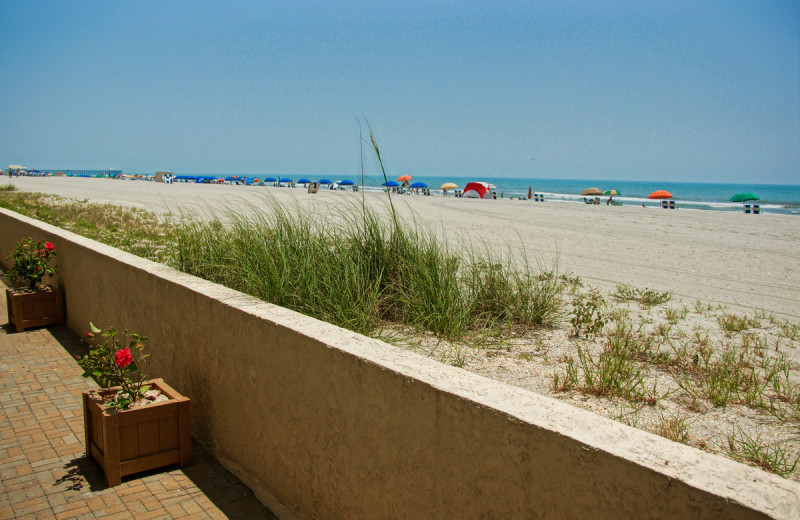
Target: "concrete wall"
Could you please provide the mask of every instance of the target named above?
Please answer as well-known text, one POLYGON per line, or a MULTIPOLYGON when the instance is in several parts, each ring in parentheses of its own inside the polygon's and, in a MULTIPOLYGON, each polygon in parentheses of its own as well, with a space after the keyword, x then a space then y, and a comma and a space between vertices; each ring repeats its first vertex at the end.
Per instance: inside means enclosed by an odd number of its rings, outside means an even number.
POLYGON ((192 399, 193 435, 282 518, 800 518, 800 485, 720 457, 716 457, 572 407, 561 402, 477 376, 221 287, 5 210, 0 210, 0 258, 5 259, 19 239, 26 236, 53 241, 58 251, 59 283, 65 291, 68 327, 81 334, 92 320, 97 325, 133 329, 150 337, 151 377, 161 377, 192 399))

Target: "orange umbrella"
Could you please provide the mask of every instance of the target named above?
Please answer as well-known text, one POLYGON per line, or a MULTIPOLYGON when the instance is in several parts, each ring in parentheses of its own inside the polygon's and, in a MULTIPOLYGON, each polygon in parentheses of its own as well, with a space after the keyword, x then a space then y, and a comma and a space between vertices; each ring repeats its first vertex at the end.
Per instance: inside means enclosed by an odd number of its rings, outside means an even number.
POLYGON ((413 178, 409 175, 403 175, 397 178, 398 183, 399 182, 402 182, 409 181, 413 178))
POLYGON ((667 191, 663 190, 658 190, 653 192, 646 198, 651 199, 672 199, 673 195, 667 191))

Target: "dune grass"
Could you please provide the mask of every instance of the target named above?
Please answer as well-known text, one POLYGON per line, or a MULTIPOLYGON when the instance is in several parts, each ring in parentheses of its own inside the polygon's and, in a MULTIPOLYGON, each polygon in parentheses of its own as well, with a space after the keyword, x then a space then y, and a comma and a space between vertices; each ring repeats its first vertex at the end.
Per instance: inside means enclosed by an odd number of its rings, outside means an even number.
POLYGON ((318 215, 297 205, 290 207, 266 198, 264 205, 200 220, 183 219, 176 232, 177 268, 187 272, 211 280, 271 302, 361 333, 371 334, 384 322, 403 323, 447 339, 457 339, 465 333, 493 328, 525 328, 556 323, 562 315, 563 282, 551 272, 542 273, 526 263, 512 268, 496 254, 473 248, 463 254, 452 251, 434 232, 415 220, 404 220, 390 207, 385 215, 357 204, 345 204, 327 215, 318 215))

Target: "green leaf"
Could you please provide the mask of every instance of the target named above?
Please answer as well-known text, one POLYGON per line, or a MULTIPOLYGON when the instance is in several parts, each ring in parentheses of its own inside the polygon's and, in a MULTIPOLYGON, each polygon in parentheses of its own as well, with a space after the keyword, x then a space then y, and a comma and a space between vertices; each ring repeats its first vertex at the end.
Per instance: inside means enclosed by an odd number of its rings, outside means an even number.
POLYGON ((102 332, 102 330, 96 327, 94 324, 90 322, 90 328, 92 333, 96 334, 102 332))
POLYGON ((150 385, 144 385, 140 387, 140 391, 141 393, 145 393, 149 391, 151 389, 150 385))

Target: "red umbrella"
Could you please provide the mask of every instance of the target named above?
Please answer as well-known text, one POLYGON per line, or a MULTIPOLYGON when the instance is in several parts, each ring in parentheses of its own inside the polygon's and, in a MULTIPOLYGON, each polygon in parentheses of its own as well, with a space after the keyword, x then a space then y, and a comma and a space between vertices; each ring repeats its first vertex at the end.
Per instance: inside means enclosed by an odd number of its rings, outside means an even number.
POLYGON ((413 178, 409 175, 403 175, 397 178, 398 183, 399 182, 404 182, 409 181, 413 178))
POLYGON ((658 190, 653 192, 646 198, 651 199, 672 199, 673 195, 667 191, 663 190, 658 190))

